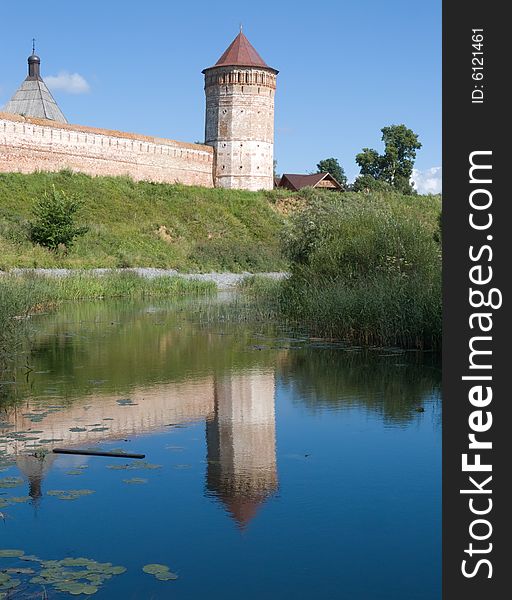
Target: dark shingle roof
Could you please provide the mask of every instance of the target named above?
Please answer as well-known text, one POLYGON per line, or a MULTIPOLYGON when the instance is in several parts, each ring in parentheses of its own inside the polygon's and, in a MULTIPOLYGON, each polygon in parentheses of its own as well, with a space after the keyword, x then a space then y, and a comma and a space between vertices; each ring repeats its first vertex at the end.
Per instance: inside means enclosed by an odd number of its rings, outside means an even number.
POLYGON ((278 187, 285 187, 292 190, 299 190, 305 187, 314 187, 321 181, 326 178, 335 183, 339 190, 344 188, 328 173, 318 173, 314 174, 283 174, 278 187))

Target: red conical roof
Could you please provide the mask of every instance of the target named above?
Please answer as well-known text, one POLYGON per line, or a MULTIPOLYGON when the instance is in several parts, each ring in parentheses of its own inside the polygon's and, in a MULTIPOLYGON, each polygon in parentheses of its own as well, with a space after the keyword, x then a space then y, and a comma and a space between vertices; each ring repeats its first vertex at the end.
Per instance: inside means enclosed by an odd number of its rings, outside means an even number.
POLYGON ((270 68, 261 57, 249 41, 242 31, 240 32, 215 64, 214 66, 252 66, 257 67, 270 68))

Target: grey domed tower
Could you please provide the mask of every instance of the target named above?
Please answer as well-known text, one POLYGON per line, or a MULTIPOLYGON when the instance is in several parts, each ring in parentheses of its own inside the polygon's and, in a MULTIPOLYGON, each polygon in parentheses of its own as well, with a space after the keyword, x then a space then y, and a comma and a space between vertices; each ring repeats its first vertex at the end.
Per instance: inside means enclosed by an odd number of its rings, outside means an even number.
POLYGON ((274 101, 277 71, 266 64, 241 31, 214 66, 204 70, 205 80, 206 108, 205 143, 215 148, 214 180, 217 187, 252 190, 273 189, 274 101))
POLYGON ((28 75, 11 99, 2 110, 7 113, 16 114, 28 117, 33 117, 51 120, 62 123, 67 123, 66 119, 43 80, 40 73, 40 66, 41 60, 35 53, 34 45, 32 53, 28 58, 28 75))

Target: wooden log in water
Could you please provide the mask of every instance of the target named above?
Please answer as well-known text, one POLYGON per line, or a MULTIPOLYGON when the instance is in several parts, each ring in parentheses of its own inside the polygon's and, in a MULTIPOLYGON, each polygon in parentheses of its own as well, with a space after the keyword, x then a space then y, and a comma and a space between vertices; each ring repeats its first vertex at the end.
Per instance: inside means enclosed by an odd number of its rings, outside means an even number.
POLYGON ((125 458, 141 459, 145 458, 145 454, 114 452, 88 450, 74 449, 54 448, 52 453, 61 454, 77 455, 94 456, 114 457, 125 458))

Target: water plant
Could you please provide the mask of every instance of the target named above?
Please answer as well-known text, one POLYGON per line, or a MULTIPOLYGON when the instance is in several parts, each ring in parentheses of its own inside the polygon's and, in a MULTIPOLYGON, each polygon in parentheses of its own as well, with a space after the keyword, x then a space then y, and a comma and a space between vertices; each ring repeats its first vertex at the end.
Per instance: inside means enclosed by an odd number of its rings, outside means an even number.
POLYGON ((23 484, 23 479, 19 477, 6 477, 0 479, 0 488, 12 488, 17 487, 23 484))
POLYGON ((52 586, 56 591, 66 592, 72 595, 91 595, 96 593, 105 582, 115 576, 126 572, 126 568, 122 566, 115 566, 111 563, 102 563, 86 558, 75 558, 69 557, 61 560, 55 560, 41 561, 42 569, 36 576, 30 579, 30 583, 52 586))
POLYGON ((0 549, 0 558, 13 559, 34 563, 32 567, 19 566, 17 565, 4 568, 0 571, 0 599, 3 593, 25 584, 23 590, 26 594, 30 586, 35 589, 40 585, 45 590, 50 587, 57 592, 63 592, 72 595, 92 595, 99 591, 103 584, 113 577, 125 573, 127 569, 123 566, 116 566, 109 562, 103 563, 89 558, 77 557, 68 557, 58 560, 44 560, 32 555, 25 555, 24 550, 12 549, 0 549), (24 579, 12 579, 11 574, 18 575, 24 579))
POLYGON ((69 490, 51 490, 47 491, 47 495, 56 497, 61 500, 75 500, 83 496, 89 495, 94 493, 94 490, 86 489, 73 489, 69 490))
POLYGON ((178 574, 171 572, 168 566, 162 564, 158 564, 154 563, 145 565, 142 569, 145 573, 152 575, 157 579, 161 581, 167 581, 174 580, 178 579, 178 574))

